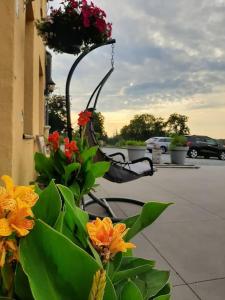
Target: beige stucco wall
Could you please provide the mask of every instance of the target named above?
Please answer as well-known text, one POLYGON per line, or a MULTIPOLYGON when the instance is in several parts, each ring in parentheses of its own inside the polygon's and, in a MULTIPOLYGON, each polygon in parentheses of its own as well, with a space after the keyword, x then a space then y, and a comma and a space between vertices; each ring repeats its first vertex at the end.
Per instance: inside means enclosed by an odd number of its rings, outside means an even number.
POLYGON ((17 184, 25 184, 34 179, 34 168, 33 157, 35 149, 35 135, 43 134, 44 122, 44 97, 45 75, 45 50, 41 40, 37 35, 33 20, 41 17, 41 11, 44 15, 46 8, 46 0, 36 0, 28 6, 24 6, 24 0, 0 0, 0 34, 1 38, 0 57, 0 159, 0 175, 5 174, 11 175, 17 184), (33 139, 23 139, 23 134, 28 134, 34 137, 33 139))

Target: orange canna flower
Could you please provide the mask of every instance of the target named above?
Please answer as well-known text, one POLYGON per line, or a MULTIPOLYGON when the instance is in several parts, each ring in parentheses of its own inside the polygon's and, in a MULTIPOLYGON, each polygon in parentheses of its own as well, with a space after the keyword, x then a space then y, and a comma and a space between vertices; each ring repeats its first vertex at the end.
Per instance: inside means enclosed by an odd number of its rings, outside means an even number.
POLYGON ((119 223, 113 226, 112 222, 110 218, 107 217, 102 220, 98 218, 95 220, 86 224, 88 233, 93 245, 103 258, 103 261, 106 262, 111 258, 118 252, 125 252, 129 249, 135 248, 135 244, 126 242, 123 239, 128 230, 125 224, 119 223))
POLYGON ((34 220, 30 218, 34 215, 31 215, 31 211, 30 209, 26 207, 23 207, 9 214, 8 219, 9 225, 12 230, 12 231, 16 231, 17 235, 20 236, 26 236, 33 227, 34 225, 34 220))
POLYGON ((54 151, 57 151, 59 148, 59 142, 60 136, 58 132, 56 131, 53 132, 53 133, 49 135, 48 140, 51 144, 53 148, 54 151))
POLYGON ((23 236, 27 235, 34 225, 33 214, 31 208, 36 202, 38 199, 38 195, 34 191, 34 186, 15 186, 12 179, 8 176, 5 175, 0 178, 5 183, 5 187, 0 187, 0 236, 5 237, 9 236, 14 232, 19 236, 23 236))
POLYGON ((38 199, 38 195, 34 192, 34 186, 15 186, 13 181, 10 176, 5 175, 1 177, 1 179, 5 185, 5 189, 4 187, 0 187, 0 212, 1 214, 1 210, 14 210, 17 208, 18 200, 26 206, 30 207, 34 206, 38 199))
POLYGON ((78 124, 80 126, 84 126, 89 122, 92 115, 92 112, 88 111, 83 111, 79 113, 78 124))
POLYGON ((16 242, 17 241, 11 240, 7 240, 4 239, 0 240, 0 268, 3 267, 7 259, 7 263, 9 263, 15 260, 18 260, 18 248, 16 242))

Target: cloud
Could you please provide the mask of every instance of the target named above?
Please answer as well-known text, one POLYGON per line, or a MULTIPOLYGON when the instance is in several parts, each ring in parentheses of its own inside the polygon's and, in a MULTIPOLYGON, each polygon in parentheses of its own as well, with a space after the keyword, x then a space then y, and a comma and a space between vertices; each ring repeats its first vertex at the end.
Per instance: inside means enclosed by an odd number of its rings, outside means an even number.
MULTIPOLYGON (((95 0, 96 4, 104 8, 108 13, 108 19, 113 21, 113 33, 117 41, 115 49, 115 70, 103 90, 99 102, 99 109, 103 111, 119 111, 123 109, 137 109, 156 105, 165 105, 169 102, 190 102, 191 109, 205 109, 209 107, 209 103, 205 100, 194 105, 192 101, 198 95, 206 96, 211 95, 225 86, 225 41, 224 37, 225 19, 225 0, 172 0, 168 1, 158 0, 125 0, 121 1, 95 0)), ((81 62, 74 75, 71 85, 72 109, 76 111, 83 109, 88 99, 95 87, 110 67, 111 47, 107 46, 90 54, 81 62)), ((64 93, 65 84, 67 73, 75 58, 70 55, 53 55, 53 65, 54 79, 59 87, 61 93, 64 93)), ((222 98, 216 105, 223 105, 222 98)))

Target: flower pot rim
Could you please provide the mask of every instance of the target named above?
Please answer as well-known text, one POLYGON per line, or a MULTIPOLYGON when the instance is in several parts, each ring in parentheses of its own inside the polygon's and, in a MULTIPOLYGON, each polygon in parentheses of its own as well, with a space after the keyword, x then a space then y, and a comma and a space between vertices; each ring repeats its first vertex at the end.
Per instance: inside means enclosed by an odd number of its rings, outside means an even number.
POLYGON ((176 147, 170 150, 171 151, 182 151, 187 150, 190 148, 186 146, 176 146, 176 147))
POLYGON ((125 149, 129 149, 134 150, 132 149, 136 150, 134 149, 138 150, 142 150, 143 148, 143 150, 147 148, 144 146, 140 146, 136 145, 138 146, 132 145, 128 145, 121 148, 125 149))

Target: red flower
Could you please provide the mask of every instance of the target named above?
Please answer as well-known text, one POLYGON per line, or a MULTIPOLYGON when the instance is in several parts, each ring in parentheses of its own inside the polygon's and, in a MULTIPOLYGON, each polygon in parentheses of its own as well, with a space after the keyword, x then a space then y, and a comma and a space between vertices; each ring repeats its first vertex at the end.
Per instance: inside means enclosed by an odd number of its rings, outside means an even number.
POLYGON ((53 132, 53 133, 49 135, 48 140, 52 145, 54 151, 57 151, 59 148, 59 137, 60 137, 58 132, 56 131, 53 132))
POLYGON ((91 115, 92 117, 92 112, 88 111, 83 111, 85 112, 81 112, 79 113, 78 124, 80 126, 85 126, 90 120, 91 115))
POLYGON ((74 153, 79 151, 78 147, 77 146, 75 141, 71 141, 70 143, 68 138, 65 138, 64 141, 65 146, 65 150, 64 153, 66 157, 70 160, 71 160, 72 156, 74 153))
POLYGON ((106 22, 102 19, 98 19, 100 18, 96 19, 96 21, 95 25, 99 31, 100 32, 102 33, 103 32, 106 30, 106 22))
POLYGON ((70 6, 74 9, 78 8, 79 5, 77 1, 75 0, 69 0, 70 6))

